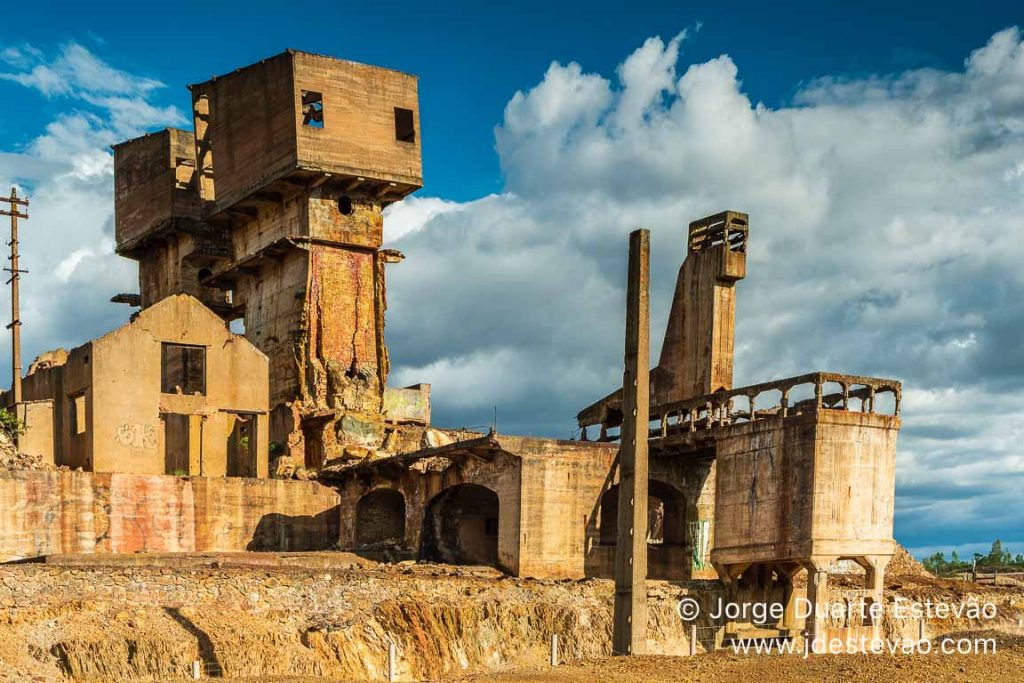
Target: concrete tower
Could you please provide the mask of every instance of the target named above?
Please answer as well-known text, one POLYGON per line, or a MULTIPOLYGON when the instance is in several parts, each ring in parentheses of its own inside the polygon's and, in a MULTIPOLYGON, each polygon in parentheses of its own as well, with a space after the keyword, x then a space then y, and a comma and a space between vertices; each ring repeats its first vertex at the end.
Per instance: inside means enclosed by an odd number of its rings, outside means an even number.
POLYGON ((383 208, 422 187, 422 177, 416 76, 385 69, 292 50, 191 87, 195 135, 175 130, 156 134, 159 143, 125 142, 117 164, 119 251, 140 261, 141 306, 146 306, 173 292, 197 290, 228 320, 243 319, 245 335, 270 358, 271 438, 284 451, 316 469, 347 446, 379 447, 383 437, 384 394, 389 364, 384 338, 385 264, 402 259, 398 252, 382 249, 383 208), (148 239, 126 238, 142 224, 129 205, 133 185, 129 161, 153 147, 160 163, 147 159, 140 167, 177 179, 173 189, 162 179, 157 192, 169 217, 159 228, 144 228, 148 239))
POLYGON ((681 400, 732 387, 735 322, 735 283, 745 277, 748 215, 733 211, 727 211, 689 223, 687 256, 680 268, 657 371, 652 378, 655 404, 681 400))

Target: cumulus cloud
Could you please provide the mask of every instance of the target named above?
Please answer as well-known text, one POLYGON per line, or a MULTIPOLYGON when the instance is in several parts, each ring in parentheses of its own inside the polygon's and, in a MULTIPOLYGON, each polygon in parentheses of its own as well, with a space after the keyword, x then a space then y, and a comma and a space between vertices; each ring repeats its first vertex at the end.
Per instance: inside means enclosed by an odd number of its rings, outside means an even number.
MULTIPOLYGON (((588 72, 584 65, 552 63, 534 87, 512 94, 494 134, 506 187, 503 192, 462 203, 429 196, 411 198, 388 209, 385 239, 409 257, 389 270, 389 335, 395 384, 432 382, 438 423, 471 427, 490 424, 496 405, 499 431, 570 436, 577 410, 619 384, 621 377, 626 235, 638 225, 652 228, 652 355, 656 357, 690 220, 730 207, 752 214, 748 276, 738 287, 737 386, 817 369, 897 377, 905 382, 904 427, 899 446, 897 537, 915 549, 949 539, 986 546, 998 534, 1013 546, 1024 473, 1023 402, 1024 239, 1024 49, 1018 28, 998 32, 953 71, 923 69, 855 78, 836 76, 804 84, 788 106, 770 107, 751 101, 742 88, 742 68, 727 55, 692 65, 685 61, 686 35, 645 40, 610 76, 588 72)), ((33 208, 22 246, 32 273, 24 280, 26 353, 80 342, 123 322, 128 310, 106 303, 111 293, 135 289, 135 265, 112 254, 112 168, 109 144, 157 127, 185 123, 181 112, 158 103, 159 81, 118 70, 75 43, 50 56, 30 45, 0 48, 0 78, 62 103, 61 112, 24 149, 0 155, 0 183, 21 182, 32 191, 33 208)), ((0 358, 7 358, 6 339, 0 335, 0 358)))
POLYGON ((495 403, 506 416, 505 429, 569 436, 575 411, 620 383, 626 234, 638 225, 652 228, 652 319, 656 358, 689 220, 730 207, 752 214, 748 278, 738 286, 737 385, 819 369, 897 377, 905 382, 904 425, 900 443, 897 537, 921 548, 941 537, 980 543, 1019 527, 1019 492, 1024 484, 1020 377, 1024 376, 1024 280, 1019 264, 1024 262, 1024 50, 1018 28, 1005 29, 968 55, 959 71, 923 69, 859 78, 832 77, 803 85, 790 105, 774 108, 750 101, 742 86, 740 67, 727 54, 703 63, 683 64, 686 36, 648 40, 621 63, 614 78, 587 72, 583 65, 552 63, 536 86, 513 95, 494 134, 506 185, 504 193, 457 205, 432 198, 412 198, 390 210, 404 221, 392 239, 409 259, 389 271, 389 337, 398 379, 433 382, 436 416, 455 424, 478 424, 495 403))
MULTIPOLYGON (((0 189, 16 184, 31 197, 30 218, 21 229, 22 265, 31 271, 22 279, 23 344, 27 358, 54 346, 73 347, 124 322, 130 310, 108 302, 111 295, 124 291, 138 291, 135 264, 113 254, 113 162, 109 145, 141 134, 151 128, 185 123, 185 118, 176 108, 154 105, 153 97, 163 84, 110 66, 81 45, 69 42, 52 57, 30 44, 0 48, 0 80, 25 86, 58 103, 57 113, 21 150, 0 154, 0 189)), ((9 338, 0 334, 0 354, 9 373, 9 338)))

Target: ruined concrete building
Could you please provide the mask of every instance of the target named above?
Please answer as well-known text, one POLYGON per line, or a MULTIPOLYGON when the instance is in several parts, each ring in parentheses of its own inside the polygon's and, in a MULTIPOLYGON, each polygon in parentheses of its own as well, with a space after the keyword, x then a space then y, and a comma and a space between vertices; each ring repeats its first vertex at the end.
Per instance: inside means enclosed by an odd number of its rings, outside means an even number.
POLYGON ((23 395, 32 410, 26 425, 27 450, 54 464, 97 472, 252 477, 267 477, 269 396, 267 357, 240 335, 231 334, 218 316, 191 295, 175 295, 164 299, 138 314, 130 323, 69 351, 59 350, 43 355, 32 364, 23 382, 23 395))
MULTIPOLYGON (((726 638, 791 636, 796 628, 794 576, 807 571, 811 601, 822 606, 827 600, 827 570, 841 560, 852 560, 866 569, 865 595, 880 601, 885 568, 895 548, 892 538, 896 440, 901 387, 896 381, 820 372, 741 388, 732 387, 736 284, 745 277, 748 224, 747 215, 730 211, 690 223, 687 256, 680 270, 659 364, 651 372, 648 555, 649 577, 676 580, 721 578, 735 603, 782 602, 788 607, 784 619, 756 624, 750 618, 726 625, 726 638)), ((617 434, 623 420, 620 389, 578 413, 584 441, 564 441, 491 434, 405 454, 330 468, 321 476, 341 491, 341 546, 359 548, 390 540, 420 557, 451 562, 489 562, 516 574, 551 577, 612 577, 618 521, 617 434)), ((869 633, 879 624, 859 623, 844 627, 869 633)), ((810 620, 810 630, 821 634, 821 620, 810 620)))
POLYGON ((384 339, 385 265, 402 259, 398 252, 382 249, 383 208, 422 186, 416 77, 399 72, 292 50, 191 87, 195 131, 167 130, 115 145, 117 251, 139 262, 139 294, 114 297, 146 308, 171 295, 185 292, 197 297, 228 321, 243 319, 245 334, 270 359, 271 442, 313 469, 349 450, 381 448, 389 425, 429 421, 429 386, 385 392, 389 363, 384 339))
MULTIPOLYGON (((114 298, 141 307, 133 323, 111 335, 128 338, 137 330, 145 348, 110 361, 113 374, 103 374, 98 362, 107 337, 54 362, 61 370, 37 366, 26 382, 26 394, 54 400, 57 432, 76 429, 84 414, 89 446, 64 438, 67 462, 130 470, 266 476, 269 442, 316 470, 338 492, 337 545, 353 550, 458 563, 491 563, 512 574, 542 577, 610 577, 613 572, 618 519, 618 443, 623 417, 621 389, 579 412, 580 441, 445 431, 431 428, 429 385, 387 388, 389 360, 384 340, 385 268, 403 256, 382 248, 383 208, 422 186, 416 78, 404 73, 291 51, 192 87, 194 131, 167 130, 115 145, 117 249, 139 263, 139 292, 114 298), (202 394, 189 383, 199 362, 182 350, 188 386, 160 384, 160 347, 206 348, 202 394), (112 449, 127 438, 163 444, 163 456, 112 449), (256 442, 255 461, 233 459, 231 442, 256 442), (255 351, 226 330, 238 318, 255 351), (97 362, 89 385, 78 373, 85 356, 97 362), (214 460, 194 466, 195 454, 223 453, 214 460), (243 360, 222 358, 228 346, 243 360), (232 438, 241 423, 254 430, 232 438), (122 425, 150 424, 139 433, 122 425), (108 381, 123 395, 113 401, 108 381)), ((776 597, 790 608, 782 620, 728 624, 732 637, 790 634, 795 575, 806 571, 812 600, 826 601, 829 566, 852 559, 866 570, 865 593, 879 601, 885 568, 892 554, 895 451, 902 388, 897 381, 820 372, 739 388, 732 386, 736 289, 745 276, 750 224, 745 214, 729 211, 691 222, 658 365, 650 372, 648 566, 652 579, 722 579, 735 601, 757 602, 776 597)), ((105 359, 123 347, 111 342, 105 359)))

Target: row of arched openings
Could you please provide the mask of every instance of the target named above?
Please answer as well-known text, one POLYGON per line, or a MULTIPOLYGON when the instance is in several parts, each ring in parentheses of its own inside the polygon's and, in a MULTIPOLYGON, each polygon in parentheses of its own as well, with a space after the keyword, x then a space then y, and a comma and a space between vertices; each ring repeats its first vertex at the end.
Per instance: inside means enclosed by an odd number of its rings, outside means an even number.
MULTIPOLYGON (((421 527, 419 554, 420 559, 453 564, 496 564, 498 559, 499 502, 497 494, 484 486, 473 484, 461 484, 443 490, 431 499, 425 509, 421 527)), ((358 546, 402 545, 406 537, 407 512, 404 495, 396 489, 380 488, 363 495, 357 502, 355 520, 355 541, 358 546)), ((683 546, 686 541, 686 515, 685 500, 679 489, 658 480, 649 480, 647 541, 650 546, 683 546)), ((611 486, 602 496, 598 521, 599 541, 601 545, 615 545, 617 539, 619 485, 611 486)))
MULTIPOLYGON (((474 484, 461 484, 443 490, 430 501, 425 509, 420 537, 419 558, 425 560, 455 564, 497 564, 498 555, 499 502, 496 493, 485 487, 474 484)), ((406 537, 406 507, 404 495, 398 490, 382 488, 367 493, 357 501, 355 520, 355 539, 357 545, 365 548, 377 545, 402 545, 406 537)))

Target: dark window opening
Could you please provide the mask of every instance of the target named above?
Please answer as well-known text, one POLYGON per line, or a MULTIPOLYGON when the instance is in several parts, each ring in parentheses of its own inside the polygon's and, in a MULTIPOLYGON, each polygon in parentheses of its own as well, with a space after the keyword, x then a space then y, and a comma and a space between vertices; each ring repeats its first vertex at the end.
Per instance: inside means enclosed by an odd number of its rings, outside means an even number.
POLYGON ((498 521, 499 523, 498 517, 489 517, 485 519, 485 535, 490 536, 497 536, 499 531, 498 521))
POLYGON ((200 268, 197 274, 197 279, 200 284, 202 284, 204 280, 212 275, 211 269, 207 268, 200 268))
POLYGON ((346 216, 353 214, 353 203, 350 197, 346 195, 342 195, 338 200, 338 206, 340 213, 346 216))
POLYGON ((414 143, 416 140, 416 135, 413 112, 413 110, 395 107, 394 109, 395 121, 395 134, 398 141, 414 143))
POLYGON ((304 90, 301 91, 302 103, 303 125, 318 128, 324 128, 324 115, 322 93, 304 90))
POLYGON ((205 370, 206 349, 202 347, 167 343, 162 343, 161 393, 206 394, 205 370))
POLYGON ((258 472, 256 456, 258 442, 256 433, 257 423, 257 416, 253 414, 236 414, 234 418, 234 425, 227 442, 227 459, 226 476, 233 477, 258 477, 258 472))

